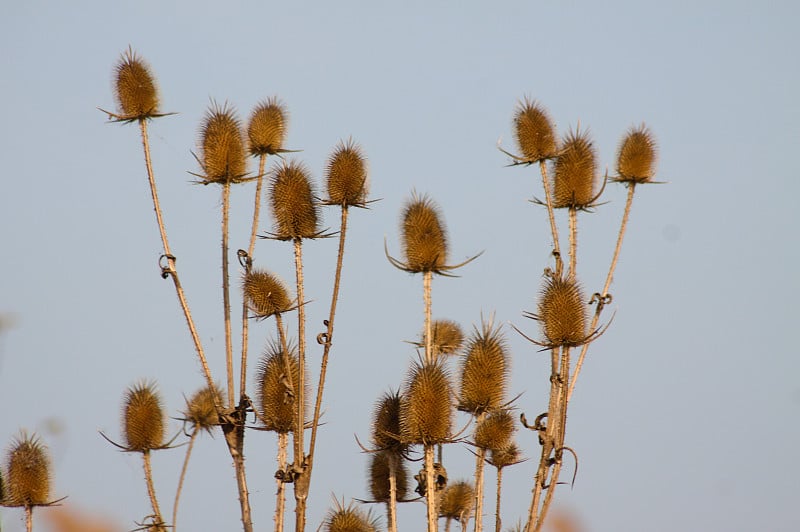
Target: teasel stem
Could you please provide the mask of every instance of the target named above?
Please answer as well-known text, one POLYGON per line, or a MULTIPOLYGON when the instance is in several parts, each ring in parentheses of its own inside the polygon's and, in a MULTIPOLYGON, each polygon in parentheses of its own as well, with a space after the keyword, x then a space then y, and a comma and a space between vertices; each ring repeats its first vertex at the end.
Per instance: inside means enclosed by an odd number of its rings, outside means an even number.
POLYGON ((432 271, 423 271, 423 291, 425 319, 425 359, 427 364, 434 363, 434 355, 432 345, 432 331, 431 308, 431 297, 432 271))
POLYGON ((495 532, 501 532, 501 496, 502 478, 502 474, 503 468, 497 468, 496 500, 495 513, 496 513, 495 526, 495 532))
MULTIPOLYGON (((281 479, 277 479, 276 507, 275 512, 275 532, 282 532, 284 528, 285 504, 285 482, 281 479)), ((278 466, 280 471, 286 470, 287 461, 288 433, 278 433, 278 466)))
POLYGON ((294 238, 294 247, 298 309, 298 347, 299 377, 295 392, 295 399, 297 403, 297 415, 293 437, 294 445, 294 467, 298 472, 298 476, 295 480, 294 485, 296 523, 295 532, 301 532, 305 531, 306 511, 306 503, 308 495, 309 480, 305 470, 307 466, 304 451, 305 403, 305 351, 306 347, 305 332, 304 281, 302 262, 302 238, 294 238))
POLYGON ((558 229, 556 224, 552 198, 545 160, 540 160, 539 164, 542 177, 543 186, 545 193, 545 198, 553 241, 553 254, 555 258, 556 270, 556 276, 559 278, 563 270, 563 262, 561 256, 558 232, 558 229))
MULTIPOLYGON (((486 451, 483 447, 479 447, 476 454, 475 483, 475 521, 474 528, 475 532, 481 532, 483 524, 483 503, 484 493, 483 489, 484 479, 484 466, 486 451)), ((476 428, 486 418, 486 412, 482 412, 476 419, 476 428)))
MULTIPOLYGON (((436 489, 434 473, 434 444, 424 444, 425 460, 426 484, 427 524, 427 528, 428 532, 437 532, 437 520, 436 489)), ((426 276, 429 273, 425 272, 426 276)))
POLYGON ((173 511, 171 529, 174 532, 177 528, 177 516, 180 498, 191 455, 195 441, 200 429, 197 425, 196 425, 191 434, 182 468, 176 493, 173 507, 173 511))
POLYGON ((32 532, 33 528, 33 506, 29 505, 25 505, 26 525, 26 532, 32 532))
MULTIPOLYGON (((599 321, 600 315, 603 310, 615 269, 617 264, 629 217, 635 190, 635 182, 629 182, 627 198, 615 249, 600 300, 596 304, 596 308, 589 329, 591 331, 595 330, 599 321)), ((576 365, 575 371, 571 379, 567 396, 567 401, 570 400, 579 374, 581 370, 590 342, 583 345, 578 359, 576 365)))
POLYGON ((394 453, 390 452, 387 457, 389 465, 389 481, 390 495, 389 500, 387 503, 387 518, 389 526, 389 532, 397 532, 397 475, 396 477, 398 456, 394 453))
POLYGON ((569 252, 569 259, 570 261, 568 273, 568 278, 575 280, 577 273, 576 274, 577 260, 577 209, 573 207, 568 208, 569 228, 569 243, 570 247, 569 252))
POLYGON ((222 185, 222 239, 221 243, 222 267, 223 306, 224 318, 226 359, 228 408, 233 409, 235 405, 234 373, 233 366, 231 319, 231 315, 229 281, 229 260, 228 256, 230 193, 230 183, 226 181, 222 185))
POLYGON ((151 459, 150 450, 144 450, 142 452, 145 477, 148 493, 154 514, 155 520, 157 524, 157 527, 162 527, 164 523, 157 499, 153 482, 152 476, 151 459))

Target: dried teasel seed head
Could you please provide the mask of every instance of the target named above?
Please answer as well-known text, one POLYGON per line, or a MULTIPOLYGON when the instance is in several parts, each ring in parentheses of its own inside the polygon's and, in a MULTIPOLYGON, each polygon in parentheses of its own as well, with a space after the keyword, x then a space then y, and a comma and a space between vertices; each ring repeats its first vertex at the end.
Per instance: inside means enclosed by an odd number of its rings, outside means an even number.
POLYGON ((345 506, 336 501, 336 507, 331 509, 328 513, 324 521, 322 529, 326 532, 377 532, 377 519, 373 518, 368 512, 364 512, 357 508, 351 505, 345 506))
POLYGON ((244 299, 249 309, 259 318, 266 318, 292 309, 292 303, 285 285, 278 277, 264 270, 251 270, 245 274, 243 282, 244 299))
POLYGON ((219 420, 216 405, 223 405, 222 392, 216 384, 213 388, 206 386, 199 390, 186 401, 187 405, 186 409, 183 413, 185 419, 192 425, 195 430, 199 429, 203 429, 210 433, 215 427, 219 425, 219 420))
POLYGON ((131 451, 146 452, 163 446, 166 421, 161 400, 156 390, 155 384, 142 382, 126 390, 123 409, 123 427, 127 450, 131 451))
POLYGON ((319 223, 318 208, 310 178, 310 173, 304 164, 295 161, 283 162, 271 171, 271 205, 275 226, 274 234, 275 238, 285 240, 312 238, 319 236, 319 223))
POLYGON ((400 416, 401 435, 404 441, 411 444, 435 444, 447 441, 450 436, 452 424, 451 393, 448 374, 440 363, 417 363, 413 365, 402 396, 400 416))
POLYGON ((372 432, 372 441, 375 448, 385 450, 391 450, 397 453, 401 453, 408 447, 400 438, 401 431, 400 422, 401 398, 399 392, 387 392, 380 399, 376 405, 373 415, 372 432))
POLYGON ((462 480, 450 484, 442 494, 439 509, 439 516, 464 522, 470 518, 472 513, 475 498, 473 485, 467 481, 462 480))
POLYGON ((487 450, 498 449, 504 448, 509 444, 515 428, 514 424, 515 420, 508 410, 499 410, 491 413, 480 422, 478 424, 475 431, 474 442, 477 447, 487 450))
POLYGON ((538 308, 538 319, 541 323, 543 331, 547 344, 553 346, 578 346, 586 340, 586 307, 581 289, 573 278, 547 278, 545 285, 541 293, 538 308))
POLYGON ((499 408, 504 401, 510 367, 510 359, 506 342, 499 328, 494 328, 491 323, 484 323, 479 331, 476 327, 467 344, 466 353, 462 356, 461 367, 461 380, 458 409, 477 416, 484 412, 499 408))
POLYGON ((287 371, 283 349, 275 343, 269 345, 258 366, 256 384, 258 405, 263 426, 267 430, 285 434, 293 431, 297 409, 297 393, 300 380, 300 368, 298 356, 293 346, 289 347, 288 357, 291 370, 287 371))
POLYGON ((201 162, 203 169, 203 180, 207 183, 231 183, 240 181, 246 173, 246 166, 245 149, 240 122, 233 109, 226 104, 222 106, 212 103, 212 107, 208 110, 201 128, 201 162))
POLYGON ((130 47, 122 56, 115 67, 114 78, 114 91, 120 117, 126 120, 150 118, 158 114, 159 106, 159 100, 157 87, 149 66, 130 47))
POLYGON ((2 500, 5 505, 12 506, 32 506, 48 504, 50 495, 51 466, 46 447, 41 442, 38 437, 22 432, 13 442, 7 453, 6 471, 7 475, 7 483, 5 496, 2 500))
POLYGON ((595 179, 597 166, 595 150, 587 131, 576 131, 568 134, 563 141, 561 150, 555 162, 553 204, 554 208, 575 208, 580 209, 589 207, 596 198, 595 185, 595 179))
POLYGON ((534 162, 555 157, 557 153, 557 139, 554 126, 545 109, 535 102, 531 102, 527 98, 518 104, 514 119, 514 127, 516 139, 523 158, 528 162, 534 162))
POLYGON ((619 176, 616 180, 623 182, 645 183, 651 180, 655 173, 655 167, 657 155, 657 151, 654 139, 648 128, 643 123, 641 126, 631 128, 624 137, 619 147, 617 158, 617 172, 619 176))
MULTIPOLYGON (((433 352, 435 357, 441 354, 446 355, 454 354, 462 348, 464 341, 464 336, 460 326, 452 320, 438 319, 431 322, 433 352)), ((424 346, 426 342, 425 330, 422 331, 420 346, 424 346)))
POLYGON ((273 155, 282 152, 287 130, 288 115, 285 107, 275 96, 258 104, 254 109, 250 117, 247 129, 249 144, 249 151, 251 155, 273 155))
POLYGON ((344 206, 363 206, 366 202, 368 179, 366 160, 359 146, 352 141, 352 139, 340 144, 335 148, 326 165, 326 179, 328 198, 326 202, 332 204, 344 206))
POLYGON ((516 443, 512 442, 502 448, 494 448, 490 450, 490 454, 488 460, 490 464, 499 469, 516 464, 520 462, 520 451, 516 443))
POLYGON ((438 209, 432 201, 426 197, 418 197, 414 195, 406 205, 403 211, 401 229, 407 270, 413 272, 441 271, 447 264, 448 245, 445 227, 441 221, 438 209))
POLYGON ((396 491, 396 500, 404 500, 408 492, 409 484, 408 472, 402 459, 398 454, 388 451, 383 451, 371 454, 369 469, 369 487, 372 500, 380 502, 388 502, 390 499, 390 468, 393 464, 395 477, 396 491))

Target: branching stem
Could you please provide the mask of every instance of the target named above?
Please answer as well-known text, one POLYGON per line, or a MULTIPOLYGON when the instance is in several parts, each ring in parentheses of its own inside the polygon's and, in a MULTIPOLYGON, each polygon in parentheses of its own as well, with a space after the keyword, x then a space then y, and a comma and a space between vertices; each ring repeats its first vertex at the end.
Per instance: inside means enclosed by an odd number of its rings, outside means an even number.
POLYGON ((555 259, 556 269, 556 276, 559 278, 563 270, 563 262, 561 256, 558 229, 555 220, 554 210, 550 185, 547 173, 546 160, 540 160, 539 163, 543 186, 545 194, 545 198, 553 241, 553 254, 555 259))
POLYGON ((177 517, 180 497, 182 492, 182 489, 186 475, 194 444, 200 428, 196 425, 191 434, 181 472, 177 488, 173 506, 173 511, 171 527, 172 532, 177 531, 177 517))

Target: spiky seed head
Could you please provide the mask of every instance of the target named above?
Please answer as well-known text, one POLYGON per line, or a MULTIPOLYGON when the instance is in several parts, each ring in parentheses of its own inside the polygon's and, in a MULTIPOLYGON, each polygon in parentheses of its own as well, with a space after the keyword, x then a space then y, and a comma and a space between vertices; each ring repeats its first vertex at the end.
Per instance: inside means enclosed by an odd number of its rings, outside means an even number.
POLYGON ((536 102, 532 102, 526 99, 518 104, 514 119, 515 136, 521 153, 526 161, 533 162, 551 158, 557 156, 557 139, 554 126, 546 110, 536 102))
POLYGON ((472 484, 464 480, 460 480, 449 485, 442 494, 439 509, 439 516, 463 522, 470 518, 473 510, 475 496, 472 484))
POLYGON ((401 434, 404 441, 410 444, 435 444, 445 442, 450 436, 452 423, 451 393, 448 375, 442 364, 435 363, 414 363, 405 387, 405 391, 402 396, 400 418, 401 434))
POLYGON ((401 400, 399 392, 387 392, 381 397, 376 406, 373 414, 372 433, 372 440, 375 448, 385 450, 391 450, 397 453, 403 452, 407 446, 400 437, 401 432, 400 421, 401 400))
POLYGON ((276 238, 284 240, 314 238, 319 235, 319 224, 318 207, 310 178, 310 173, 304 164, 295 161, 283 162, 271 171, 271 204, 275 227, 274 234, 276 238))
POLYGON ((246 174, 246 166, 245 149, 240 121, 236 115, 235 111, 226 104, 222 106, 213 103, 207 112, 201 128, 201 161, 204 174, 202 178, 208 183, 231 183, 239 181, 246 174))
POLYGON ((325 172, 328 198, 326 203, 344 206, 361 206, 365 204, 368 191, 368 176, 366 160, 360 147, 350 139, 346 142, 340 142, 334 150, 327 162, 325 172))
POLYGON ((269 345, 258 366, 256 387, 257 391, 257 400, 265 430, 286 434, 292 431, 295 423, 300 370, 298 355, 294 347, 289 346, 289 364, 292 370, 287 372, 283 350, 279 345, 274 343, 269 345))
POLYGON ((491 451, 488 460, 490 464, 499 469, 516 464, 520 462, 520 451, 516 443, 511 442, 504 447, 489 450, 491 451))
POLYGON ((544 335, 548 344, 554 346, 575 346, 584 342, 586 338, 586 307, 582 292, 577 282, 572 278, 560 278, 548 277, 541 293, 538 308, 538 318, 541 323, 544 335))
POLYGON ((115 67, 114 80, 114 91, 120 116, 125 119, 139 119, 148 118, 158 114, 159 106, 158 92, 154 78, 147 63, 136 54, 130 47, 121 57, 115 67))
POLYGON ((509 356, 506 342, 499 328, 494 328, 491 323, 484 323, 480 330, 476 328, 468 341, 466 352, 462 357, 461 366, 461 382, 458 409, 467 412, 477 415, 500 407, 504 401, 509 373, 509 356))
POLYGON ((323 530, 326 532, 377 532, 377 519, 371 517, 368 512, 364 512, 352 505, 344 506, 337 501, 335 508, 330 509, 323 524, 323 530))
POLYGON ((13 442, 7 453, 6 471, 7 475, 7 483, 5 496, 2 500, 7 506, 25 506, 46 505, 49 501, 50 493, 51 465, 47 450, 38 437, 22 432, 13 442))
MULTIPOLYGON (((460 326, 452 320, 438 319, 431 322, 433 352, 435 357, 441 354, 446 355, 454 354, 462 348, 464 341, 464 336, 460 326)), ((426 336, 423 329, 420 345, 424 346, 426 342, 426 336)))
POLYGON ((143 452, 159 448, 163 445, 165 429, 165 417, 161 400, 153 383, 142 382, 131 387, 126 390, 123 409, 123 427, 127 450, 143 452))
POLYGON ((266 318, 276 314, 285 312, 291 309, 292 303, 285 285, 278 277, 264 270, 252 270, 244 275, 243 286, 244 298, 249 309, 260 318, 266 318))
POLYGON ((272 155, 282 152, 287 130, 288 114, 283 104, 275 96, 265 101, 260 102, 254 109, 251 114, 247 129, 249 144, 249 151, 251 155, 272 155))
POLYGON ((5 486, 3 475, 2 468, 0 468, 0 505, 2 505, 5 499, 5 495, 6 491, 5 486))
POLYGON ((186 409, 183 413, 186 420, 196 429, 203 429, 210 433, 214 428, 219 425, 219 420, 216 405, 223 405, 222 392, 216 385, 212 388, 207 385, 199 390, 186 401, 187 405, 186 409))
POLYGON ((475 431, 474 443, 478 447, 486 450, 499 449, 507 446, 514 431, 514 419, 508 410, 498 410, 491 413, 480 422, 478 424, 475 431))
POLYGON ((403 209, 401 229, 407 269, 412 272, 418 272, 439 271, 446 266, 448 250, 447 234, 438 210, 433 201, 426 197, 417 197, 415 194, 403 209))
POLYGON ((404 500, 408 492, 409 482, 408 472, 401 457, 395 453, 388 451, 383 451, 371 454, 369 470, 369 487, 371 496, 373 500, 381 502, 388 502, 390 499, 390 466, 394 463, 396 490, 396 500, 404 500))
POLYGON ((654 177, 657 152, 655 141, 650 131, 644 124, 640 126, 631 128, 624 137, 619 147, 617 158, 617 172, 619 177, 616 181, 642 183, 650 181, 654 177))
POLYGON ((555 162, 553 204, 554 208, 565 208, 570 207, 579 209, 589 207, 596 198, 595 181, 597 166, 595 150, 587 131, 569 132, 563 141, 561 150, 555 162))

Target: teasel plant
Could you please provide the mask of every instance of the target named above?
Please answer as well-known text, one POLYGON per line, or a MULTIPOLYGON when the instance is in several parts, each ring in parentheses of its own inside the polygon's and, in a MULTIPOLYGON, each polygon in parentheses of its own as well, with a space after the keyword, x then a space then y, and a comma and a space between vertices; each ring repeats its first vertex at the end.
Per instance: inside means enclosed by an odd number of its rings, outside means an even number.
MULTIPOLYGON (((501 514, 502 488, 503 469, 509 466, 518 464, 525 460, 521 456, 519 448, 515 442, 511 440, 511 436, 509 436, 509 440, 505 445, 491 448, 487 460, 488 463, 496 468, 496 486, 495 525, 495 532, 501 532, 502 524, 501 514)), ((501 415, 508 414, 508 412, 501 411, 501 415)))
POLYGON ((472 484, 465 480, 460 480, 449 484, 442 494, 438 512, 440 517, 446 518, 445 531, 450 532, 452 521, 456 521, 460 523, 462 532, 467 532, 469 521, 472 516, 475 503, 475 491, 472 484))
POLYGON ((365 512, 356 507, 352 504, 346 505, 334 498, 334 507, 329 510, 320 529, 326 532, 378 532, 378 523, 377 519, 371 516, 369 512, 365 512))

